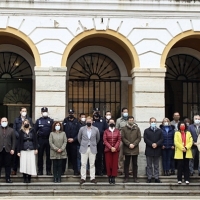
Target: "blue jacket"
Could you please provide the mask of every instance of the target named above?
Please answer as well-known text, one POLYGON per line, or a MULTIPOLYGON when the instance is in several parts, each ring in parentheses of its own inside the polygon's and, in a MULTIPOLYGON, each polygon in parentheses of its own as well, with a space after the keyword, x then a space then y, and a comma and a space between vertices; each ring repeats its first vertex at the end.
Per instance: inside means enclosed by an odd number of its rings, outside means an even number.
MULTIPOLYGON (((188 130, 191 134, 193 139, 193 142, 196 143, 197 141, 198 136, 196 130, 196 126, 194 124, 190 124, 192 125, 189 125, 188 130)), ((199 128, 200 128, 200 127, 199 126, 199 128)))
POLYGON ((165 126, 161 125, 160 126, 160 127, 162 131, 164 140, 163 141, 163 147, 164 145, 166 149, 168 149, 172 147, 173 145, 174 147, 174 139, 175 127, 173 125, 169 126, 167 127, 169 127, 169 131, 168 132, 165 130, 165 126))

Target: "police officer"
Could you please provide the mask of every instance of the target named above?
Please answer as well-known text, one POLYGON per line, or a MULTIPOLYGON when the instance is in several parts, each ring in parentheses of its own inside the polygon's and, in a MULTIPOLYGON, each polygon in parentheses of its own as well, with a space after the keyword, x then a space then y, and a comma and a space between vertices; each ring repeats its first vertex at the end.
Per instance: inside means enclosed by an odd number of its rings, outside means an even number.
POLYGON ((95 165, 96 169, 96 175, 98 175, 102 176, 103 174, 104 165, 103 162, 104 149, 103 140, 103 135, 104 131, 108 128, 108 124, 107 124, 105 119, 102 117, 101 117, 99 108, 95 108, 93 111, 93 123, 92 125, 98 128, 100 133, 100 140, 97 145, 97 152, 95 165))
POLYGON ((50 132, 52 131, 52 126, 54 122, 54 120, 49 117, 48 116, 48 108, 46 107, 42 107, 41 110, 42 117, 36 120, 35 126, 35 130, 38 135, 38 142, 39 146, 38 153, 38 175, 43 175, 43 158, 44 150, 46 153, 46 174, 48 175, 52 175, 51 170, 50 150, 49 139, 50 132))
MULTIPOLYGON (((70 109, 69 110, 68 112, 69 116, 64 119, 63 124, 63 130, 65 131, 67 138, 67 147, 66 147, 68 158, 69 163, 67 164, 71 163, 73 167, 74 173, 74 175, 78 175, 77 157, 77 150, 78 142, 77 138, 79 130, 80 125, 79 124, 78 120, 74 117, 74 110, 70 109)), ((63 166, 62 170, 64 174, 66 167, 66 158, 63 163, 63 166)))
POLYGON ((13 162, 12 165, 13 169, 11 173, 12 175, 16 175, 17 173, 17 168, 19 164, 19 157, 17 155, 17 150, 19 134, 22 124, 22 122, 26 119, 28 119, 30 123, 30 124, 33 128, 33 123, 31 118, 27 115, 27 109, 25 107, 21 107, 20 109, 20 113, 19 117, 16 118, 13 124, 13 128, 15 133, 16 138, 15 143, 15 148, 14 155, 12 157, 13 162))

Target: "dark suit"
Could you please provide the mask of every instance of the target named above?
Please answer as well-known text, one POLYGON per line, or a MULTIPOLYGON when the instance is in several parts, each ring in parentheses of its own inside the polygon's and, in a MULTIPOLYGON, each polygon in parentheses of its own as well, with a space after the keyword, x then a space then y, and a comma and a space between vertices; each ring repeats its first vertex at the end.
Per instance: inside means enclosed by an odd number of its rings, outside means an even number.
POLYGON ((0 126, 0 168, 1 170, 3 163, 5 167, 6 179, 10 179, 11 167, 11 156, 10 151, 15 149, 15 137, 14 130, 12 128, 8 127, 4 128, 0 126))

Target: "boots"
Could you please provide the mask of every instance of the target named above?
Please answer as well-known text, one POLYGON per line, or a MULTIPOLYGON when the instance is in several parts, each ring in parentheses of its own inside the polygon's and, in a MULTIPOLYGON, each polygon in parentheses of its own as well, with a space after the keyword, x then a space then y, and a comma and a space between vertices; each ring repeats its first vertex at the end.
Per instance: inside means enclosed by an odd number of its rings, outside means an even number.
POLYGON ((23 183, 27 183, 27 174, 23 173, 23 183))
POLYGON ((112 177, 110 176, 109 175, 108 180, 109 184, 113 183, 112 182, 112 177))
POLYGON ((111 178, 111 183, 114 184, 115 184, 115 177, 113 175, 111 178))
POLYGON ((31 183, 31 175, 28 175, 27 183, 31 183))

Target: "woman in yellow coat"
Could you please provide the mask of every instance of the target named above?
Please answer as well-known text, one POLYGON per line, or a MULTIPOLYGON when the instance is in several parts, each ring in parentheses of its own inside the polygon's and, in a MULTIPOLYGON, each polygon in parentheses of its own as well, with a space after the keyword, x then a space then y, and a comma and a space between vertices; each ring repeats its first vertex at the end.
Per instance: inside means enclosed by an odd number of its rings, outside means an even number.
POLYGON ((184 172, 184 179, 186 184, 189 184, 189 159, 193 158, 192 157, 192 153, 191 148, 193 143, 193 139, 190 132, 186 130, 188 129, 187 128, 186 123, 182 122, 179 122, 178 125, 178 131, 175 132, 174 138, 175 150, 175 154, 174 158, 177 159, 177 170, 178 170, 177 174, 178 184, 181 184, 182 182, 182 172, 184 172))

